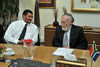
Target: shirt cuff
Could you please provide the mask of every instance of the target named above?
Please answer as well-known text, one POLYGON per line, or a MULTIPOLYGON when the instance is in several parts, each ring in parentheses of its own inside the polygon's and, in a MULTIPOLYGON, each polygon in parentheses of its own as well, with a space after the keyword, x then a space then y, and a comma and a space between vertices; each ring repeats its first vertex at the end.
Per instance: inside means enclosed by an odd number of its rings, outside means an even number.
POLYGON ((18 41, 20 40, 18 40, 13 41, 17 44, 18 44, 18 41))

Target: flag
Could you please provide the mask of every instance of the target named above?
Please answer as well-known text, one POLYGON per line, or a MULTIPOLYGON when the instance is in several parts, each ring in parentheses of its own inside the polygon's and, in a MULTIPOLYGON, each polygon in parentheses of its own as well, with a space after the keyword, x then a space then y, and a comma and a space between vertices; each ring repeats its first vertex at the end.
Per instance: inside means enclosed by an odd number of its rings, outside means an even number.
POLYGON ((93 43, 93 44, 90 50, 90 55, 93 60, 96 61, 100 54, 100 52, 96 49, 96 45, 94 40, 93 43))
POLYGON ((93 60, 96 61, 100 54, 100 52, 98 51, 96 52, 95 52, 93 56, 93 60))
MULTIPOLYGON (((35 0, 35 8, 34 13, 35 11, 34 16, 34 24, 35 24, 39 27, 40 27, 40 23, 39 10, 39 0, 35 0)), ((37 45, 39 46, 40 44, 40 37, 38 33, 38 39, 37 43, 34 44, 37 45)))
POLYGON ((40 23, 39 10, 39 0, 36 0, 35 6, 35 10, 34 13, 35 11, 34 18, 34 24, 35 24, 39 27, 40 27, 40 23))

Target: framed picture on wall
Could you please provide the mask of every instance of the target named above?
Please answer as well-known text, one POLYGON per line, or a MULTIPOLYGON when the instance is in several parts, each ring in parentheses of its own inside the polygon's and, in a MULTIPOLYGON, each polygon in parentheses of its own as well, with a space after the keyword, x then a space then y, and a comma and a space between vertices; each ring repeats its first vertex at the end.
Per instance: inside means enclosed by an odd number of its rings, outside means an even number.
POLYGON ((100 0, 72 0, 72 11, 87 11, 96 12, 100 12, 100 0))
POLYGON ((39 0, 39 7, 42 8, 56 8, 56 0, 39 0))

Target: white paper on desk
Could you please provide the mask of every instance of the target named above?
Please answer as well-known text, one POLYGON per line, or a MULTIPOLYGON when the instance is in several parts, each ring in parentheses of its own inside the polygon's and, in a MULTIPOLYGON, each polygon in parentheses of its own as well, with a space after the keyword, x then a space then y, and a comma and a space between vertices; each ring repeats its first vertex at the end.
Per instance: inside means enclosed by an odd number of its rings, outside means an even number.
POLYGON ((71 61, 77 61, 77 59, 75 55, 71 54, 66 54, 65 56, 64 54, 64 59, 71 61))
POLYGON ((74 49, 64 48, 57 48, 55 52, 54 51, 53 55, 60 56, 65 56, 67 54, 73 54, 71 53, 75 50, 74 49))

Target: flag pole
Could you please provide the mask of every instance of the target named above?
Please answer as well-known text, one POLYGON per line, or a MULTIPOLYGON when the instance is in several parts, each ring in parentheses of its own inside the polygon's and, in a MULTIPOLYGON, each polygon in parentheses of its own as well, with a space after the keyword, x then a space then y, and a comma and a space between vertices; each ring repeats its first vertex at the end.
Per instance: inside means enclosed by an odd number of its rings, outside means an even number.
POLYGON ((91 67, 92 67, 93 60, 91 58, 91 67))
MULTIPOLYGON (((91 59, 91 67, 93 67, 93 59, 91 59)), ((93 41, 93 45, 95 43, 94 39, 93 41)), ((95 46, 95 48, 96 48, 96 47, 95 46)))

